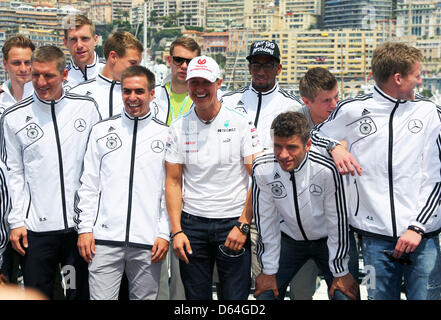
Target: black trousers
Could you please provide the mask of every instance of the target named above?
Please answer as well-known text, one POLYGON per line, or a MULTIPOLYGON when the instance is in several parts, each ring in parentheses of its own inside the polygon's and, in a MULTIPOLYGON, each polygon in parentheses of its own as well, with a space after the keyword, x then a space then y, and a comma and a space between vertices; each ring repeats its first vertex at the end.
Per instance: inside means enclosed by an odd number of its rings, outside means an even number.
POLYGON ((58 269, 57 265, 61 265, 61 269, 64 275, 66 294, 66 300, 89 300, 88 275, 88 264, 80 257, 77 245, 78 234, 72 229, 60 232, 46 233, 41 233, 33 232, 28 230, 28 247, 22 261, 23 271, 24 285, 38 289, 50 299, 53 299, 54 276, 58 269))

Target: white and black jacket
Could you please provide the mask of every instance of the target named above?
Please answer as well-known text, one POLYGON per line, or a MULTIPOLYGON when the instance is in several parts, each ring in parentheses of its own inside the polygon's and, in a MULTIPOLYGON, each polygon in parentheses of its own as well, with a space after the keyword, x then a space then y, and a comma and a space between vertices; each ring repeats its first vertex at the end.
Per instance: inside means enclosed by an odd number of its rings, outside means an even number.
POLYGON ((151 249, 157 236, 169 240, 169 226, 164 194, 165 177, 164 150, 169 128, 153 119, 150 113, 141 118, 132 118, 124 112, 100 122, 94 126, 91 132, 84 162, 84 172, 81 178, 82 184, 76 197, 75 206, 78 233, 93 232, 94 237, 97 244, 138 247, 151 249))
POLYGON ((247 87, 243 88, 223 94, 221 101, 241 112, 248 114, 251 119, 254 119, 254 125, 256 128, 263 147, 267 148, 272 146, 272 142, 270 132, 272 122, 276 116, 283 112, 289 111, 306 112, 308 111, 302 107, 302 103, 299 98, 286 92, 284 89, 280 88, 277 81, 271 90, 262 93, 255 90, 251 84, 247 87))
POLYGON ((335 277, 344 275, 348 273, 349 248, 348 231, 348 214, 342 177, 331 160, 323 156, 312 147, 296 170, 289 172, 283 171, 270 149, 253 161, 253 191, 252 195, 253 211, 259 236, 257 246, 257 258, 265 274, 274 274, 278 271, 280 248, 281 231, 296 241, 307 241, 327 238, 327 244, 329 252, 329 267, 335 277))
POLYGON ((98 105, 98 107, 103 120, 114 115, 120 114, 124 107, 121 90, 121 83, 118 81, 109 79, 105 77, 100 73, 98 76, 90 80, 83 82, 72 88, 69 92, 89 96, 95 100, 98 105))
POLYGON ((64 89, 68 91, 69 90, 74 87, 80 83, 94 78, 98 75, 101 70, 105 65, 105 63, 101 62, 95 51, 94 54, 94 61, 91 65, 86 65, 84 73, 80 67, 76 65, 73 59, 71 58, 70 62, 67 66, 68 71, 68 75, 67 79, 63 85, 64 89))
MULTIPOLYGON (((2 87, 0 93, 0 115, 9 107, 17 103, 18 102, 13 95, 9 88, 10 80, 8 80, 2 84, 2 87)), ((31 81, 28 82, 24 84, 22 99, 26 98, 32 95, 34 91, 33 85, 31 81)))
POLYGON ((5 165, 0 160, 0 270, 3 262, 3 258, 2 256, 5 249, 8 243, 9 237, 9 226, 7 222, 8 215, 11 208, 11 204, 8 186, 9 182, 8 181, 8 173, 5 165))
POLYGON ((441 154, 440 129, 441 109, 436 104, 419 96, 413 101, 405 101, 394 99, 375 86, 373 93, 341 101, 327 120, 312 131, 312 142, 321 148, 327 145, 327 137, 347 141, 348 149, 363 169, 362 176, 355 176, 350 184, 350 226, 359 233, 391 240, 395 240, 405 232, 410 224, 423 229, 428 237, 439 233, 441 226, 440 202, 441 194, 441 154))
POLYGON ((0 132, 0 146, 1 156, 9 171, 10 190, 12 201, 12 208, 8 219, 11 229, 25 226, 29 230, 36 232, 53 232, 64 231, 74 227, 74 195, 80 184, 79 180, 89 132, 92 126, 101 119, 95 101, 89 97, 66 93, 57 101, 45 101, 40 99, 34 91, 34 94, 9 108, 2 114, 0 132))

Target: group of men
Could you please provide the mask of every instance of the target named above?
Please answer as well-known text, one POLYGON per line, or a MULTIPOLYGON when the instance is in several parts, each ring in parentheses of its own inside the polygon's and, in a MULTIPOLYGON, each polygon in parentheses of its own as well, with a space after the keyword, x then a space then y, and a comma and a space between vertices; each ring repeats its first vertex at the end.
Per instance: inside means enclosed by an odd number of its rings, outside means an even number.
POLYGON ((73 58, 67 68, 63 52, 53 45, 36 48, 29 39, 20 35, 7 40, 2 50, 10 79, 1 86, 0 103, 3 112, 0 124, 1 249, 11 246, 3 267, 3 282, 13 278, 13 250, 19 253, 25 287, 35 287, 52 299, 57 268, 62 267, 66 299, 118 299, 123 274, 127 278, 129 299, 212 299, 213 270, 219 298, 246 300, 254 281, 256 299, 283 299, 289 285, 292 299, 312 299, 319 271, 325 278, 331 299, 359 299, 357 233, 365 265, 373 266, 374 274, 367 291, 370 299, 399 299, 403 279, 408 299, 440 299, 441 277, 439 238, 441 219, 439 214, 441 171, 440 108, 430 101, 414 94, 415 87, 421 83, 421 52, 404 44, 384 43, 373 54, 372 71, 376 84, 373 93, 339 101, 337 79, 324 68, 311 68, 299 82, 300 99, 281 88, 276 78, 283 68, 277 43, 266 40, 254 42, 247 57, 251 81, 249 86, 230 92, 221 92, 222 74, 215 60, 202 54, 196 41, 182 36, 171 44, 168 62, 171 71, 170 80, 156 86, 154 74, 140 65, 143 46, 131 33, 115 31, 104 43, 104 65, 95 52, 97 37, 92 22, 78 14, 72 27, 65 30, 64 43, 73 58))

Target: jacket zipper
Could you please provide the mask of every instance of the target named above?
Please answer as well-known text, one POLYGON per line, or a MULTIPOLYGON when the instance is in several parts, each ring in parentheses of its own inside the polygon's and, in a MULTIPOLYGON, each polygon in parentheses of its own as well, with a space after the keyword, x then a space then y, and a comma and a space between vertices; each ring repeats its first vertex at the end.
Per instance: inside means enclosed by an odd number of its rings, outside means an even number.
POLYGON ((396 223, 395 210, 393 190, 393 169, 392 165, 393 157, 393 117, 395 112, 399 105, 399 101, 397 101, 391 113, 389 121, 389 134, 388 157, 388 168, 389 190, 390 204, 391 212, 391 216, 393 233, 393 237, 397 239, 397 230, 396 223))
POLYGON ((117 81, 113 80, 110 88, 109 99, 109 117, 113 116, 113 90, 116 83, 116 82, 117 81))
POLYGON ((97 224, 98 217, 100 210, 99 211, 100 207, 101 197, 101 192, 99 193, 98 204, 97 208, 96 217, 93 225, 95 228, 96 222, 97 224))
POLYGON ((51 111, 56 140, 58 157, 59 169, 59 174, 61 190, 61 195, 63 214, 64 223, 65 229, 68 229, 67 213, 66 206, 65 188, 64 179, 64 174, 62 156, 61 146, 58 129, 57 121, 55 111, 55 102, 51 100, 51 111))
POLYGON ((262 93, 260 92, 258 92, 258 105, 257 107, 255 119, 254 123, 254 127, 257 128, 257 126, 259 118, 261 108, 262 100, 262 93))
POLYGON ((356 188, 357 198, 357 204, 356 211, 354 216, 357 216, 358 215, 359 207, 359 195, 358 186, 356 180, 354 180, 355 188, 356 188))
POLYGON ((29 193, 29 202, 26 214, 26 219, 28 219, 29 214, 31 205, 31 201, 32 199, 30 187, 29 182, 27 182, 28 189, 29 193))
POLYGON ((132 142, 131 155, 130 175, 129 178, 129 185, 128 204, 127 217, 126 232, 125 245, 128 246, 129 242, 129 236, 131 217, 132 200, 133 192, 133 186, 134 172, 135 160, 136 146, 137 132, 138 122, 138 118, 136 117, 134 121, 134 125, 132 142))
POLYGON ((306 234, 303 229, 300 217, 300 213, 299 208, 297 194, 295 178, 294 172, 292 170, 290 173, 291 176, 290 179, 292 181, 293 191, 294 200, 296 215, 297 223, 304 239, 306 241, 308 241, 306 234))

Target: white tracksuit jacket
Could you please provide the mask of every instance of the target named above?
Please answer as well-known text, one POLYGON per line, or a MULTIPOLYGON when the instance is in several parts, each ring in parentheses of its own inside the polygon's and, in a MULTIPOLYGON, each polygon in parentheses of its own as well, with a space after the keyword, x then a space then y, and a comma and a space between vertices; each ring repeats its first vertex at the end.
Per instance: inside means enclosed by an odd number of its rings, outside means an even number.
POLYGON ((24 226, 29 230, 36 232, 45 232, 62 231, 74 227, 74 194, 81 184, 79 180, 89 132, 93 124, 101 120, 95 101, 89 97, 64 93, 60 99, 55 101, 49 101, 41 100, 34 91, 34 94, 9 108, 2 114, 0 131, 1 153, 2 158, 9 170, 10 191, 12 200, 12 209, 9 215, 8 221, 12 229, 24 226))
POLYGON ((8 215, 11 208, 11 204, 8 186, 9 182, 8 181, 8 173, 6 167, 3 162, 0 161, 0 268, 2 267, 3 259, 3 253, 5 250, 8 243, 9 237, 9 226, 7 222, 8 215))
MULTIPOLYGON (((15 98, 12 94, 9 88, 9 86, 10 80, 6 80, 2 85, 2 88, 0 92, 0 115, 9 107, 17 103, 16 99, 15 98)), ((34 91, 33 85, 31 81, 24 84, 23 95, 22 99, 24 99, 32 95, 34 91)))
POLYGON ((261 143, 264 148, 272 148, 272 142, 270 132, 272 122, 276 116, 283 112, 290 111, 304 112, 308 110, 302 109, 302 104, 299 98, 286 92, 284 89, 280 88, 278 82, 276 82, 273 88, 267 92, 261 93, 255 90, 251 84, 247 87, 243 88, 223 94, 221 101, 235 109, 241 112, 247 113, 251 119, 254 119, 254 126, 256 127, 261 143))
POLYGON ((348 273, 349 250, 347 205, 346 205, 343 180, 332 161, 319 153, 316 149, 312 147, 300 165, 290 173, 282 170, 271 150, 266 151, 255 159, 253 163, 253 210, 257 228, 260 234, 257 245, 257 257, 265 274, 274 274, 278 271, 280 252, 281 231, 295 240, 301 241, 322 239, 327 237, 327 242, 329 253, 329 266, 334 277, 343 276, 348 273))
POLYGON ((68 73, 68 77, 63 85, 65 90, 69 90, 74 87, 80 83, 94 78, 98 75, 101 70, 105 65, 105 63, 101 61, 95 51, 94 53, 94 61, 91 65, 86 65, 84 72, 77 66, 72 58, 71 59, 70 64, 67 65, 68 73))
POLYGON ((105 77, 100 73, 93 79, 83 82, 72 88, 69 92, 89 96, 93 98, 97 103, 102 119, 108 118, 114 115, 120 114, 124 107, 121 90, 121 83, 118 81, 109 79, 105 77))
POLYGON ((169 240, 169 226, 164 194, 165 179, 164 150, 169 128, 153 119, 150 112, 142 118, 132 118, 124 112, 100 122, 94 126, 91 132, 84 162, 84 172, 81 178, 82 184, 76 197, 75 206, 78 233, 93 232, 94 237, 97 244, 137 247, 150 249, 157 237, 169 240))
POLYGON ((349 150, 361 166, 363 171, 361 176, 356 175, 349 185, 350 226, 359 233, 391 240, 395 240, 405 232, 410 224, 425 229, 425 236, 432 236, 440 232, 441 226, 440 200, 441 196, 441 151, 440 129, 441 108, 434 103, 419 96, 413 101, 405 101, 394 99, 375 87, 373 93, 341 101, 327 120, 312 131, 313 144, 323 147, 327 145, 325 137, 347 141, 349 150))

